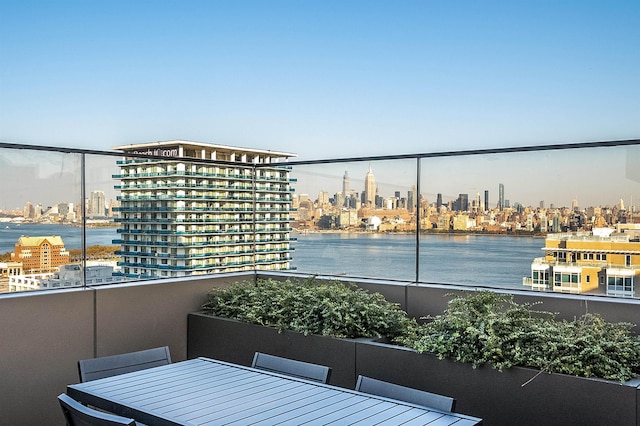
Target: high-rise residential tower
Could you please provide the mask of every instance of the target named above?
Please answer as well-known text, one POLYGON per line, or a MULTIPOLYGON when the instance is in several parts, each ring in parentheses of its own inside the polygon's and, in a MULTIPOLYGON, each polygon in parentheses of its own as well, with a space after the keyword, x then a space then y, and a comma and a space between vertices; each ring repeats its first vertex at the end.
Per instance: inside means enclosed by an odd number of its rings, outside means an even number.
POLYGON ((102 217, 106 215, 106 210, 105 193, 102 191, 92 191, 90 196, 89 211, 88 216, 93 217, 102 217))
POLYGON ((369 170, 366 174, 365 179, 364 202, 372 207, 376 207, 376 189, 375 178, 372 171, 371 166, 369 166, 369 170))
POLYGON ((120 239, 113 242, 121 244, 121 274, 131 278, 151 278, 172 277, 256 269, 263 270, 290 270, 290 215, 293 190, 291 186, 290 168, 282 161, 296 154, 192 142, 178 140, 122 146, 114 148, 124 152, 126 157, 119 162, 121 173, 115 177, 120 181, 119 189, 120 239), (151 158, 130 156, 126 154, 139 154, 155 156, 151 158))
POLYGON ((504 191, 504 184, 500 183, 499 186, 499 202, 498 206, 499 210, 503 210, 506 206, 505 204, 504 191))

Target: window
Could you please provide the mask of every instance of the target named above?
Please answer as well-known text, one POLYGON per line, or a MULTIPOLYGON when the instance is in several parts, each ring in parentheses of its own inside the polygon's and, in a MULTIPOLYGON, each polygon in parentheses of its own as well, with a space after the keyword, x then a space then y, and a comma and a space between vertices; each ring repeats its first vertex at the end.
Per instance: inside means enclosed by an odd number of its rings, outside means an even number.
POLYGON ((554 273, 554 286, 559 287, 578 287, 580 282, 580 273, 562 273, 556 272, 558 273, 554 273))
POLYGON ((609 276, 607 282, 607 292, 633 294, 634 288, 633 281, 633 277, 609 276))
POLYGON ((549 279, 548 272, 546 271, 542 271, 534 270, 532 274, 532 276, 533 284, 544 285, 548 285, 549 283, 549 279))

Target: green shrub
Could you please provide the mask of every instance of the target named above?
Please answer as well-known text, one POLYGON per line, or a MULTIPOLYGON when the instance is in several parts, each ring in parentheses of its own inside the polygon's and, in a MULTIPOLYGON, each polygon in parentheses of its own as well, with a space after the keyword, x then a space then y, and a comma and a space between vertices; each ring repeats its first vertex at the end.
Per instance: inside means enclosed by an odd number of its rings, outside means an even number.
POLYGON ((351 284, 344 284, 338 281, 328 282, 319 282, 313 277, 305 280, 281 281, 270 279, 235 284, 226 289, 213 289, 208 296, 208 300, 203 306, 203 311, 211 315, 234 319, 245 322, 275 327, 281 330, 291 330, 303 333, 349 338, 368 337, 388 337, 393 339, 414 328, 415 321, 408 318, 407 314, 396 305, 388 301, 379 293, 370 293, 351 284))
POLYGON ((625 323, 607 323, 598 315, 587 314, 573 321, 558 321, 552 313, 534 310, 532 305, 515 303, 512 296, 485 291, 465 296, 457 296, 450 301, 447 309, 442 315, 426 318, 428 322, 417 327, 408 335, 400 338, 400 342, 421 352, 435 353, 440 359, 452 358, 458 361, 471 363, 475 367, 487 363, 500 370, 516 365, 535 368, 543 371, 563 373, 577 376, 602 378, 623 381, 636 377, 640 372, 640 338, 631 333, 632 324, 625 323))

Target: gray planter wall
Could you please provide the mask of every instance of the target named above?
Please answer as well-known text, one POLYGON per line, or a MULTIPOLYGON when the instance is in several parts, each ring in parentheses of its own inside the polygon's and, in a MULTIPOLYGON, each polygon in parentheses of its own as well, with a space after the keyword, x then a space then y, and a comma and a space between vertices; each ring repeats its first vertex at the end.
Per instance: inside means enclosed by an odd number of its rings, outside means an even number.
POLYGON ((326 365, 332 367, 331 384, 352 389, 359 374, 457 398, 456 412, 482 418, 486 425, 637 425, 638 418, 639 382, 620 383, 595 379, 588 379, 556 374, 541 374, 525 386, 522 385, 538 374, 535 370, 516 367, 500 372, 490 367, 473 368, 469 365, 448 360, 439 360, 431 354, 420 354, 405 348, 363 340, 351 340, 317 336, 308 336, 288 331, 279 332, 275 329, 196 313, 188 317, 188 358, 204 356, 250 366, 254 352, 258 351, 303 361, 326 365))
POLYGON ((329 383, 341 387, 353 388, 355 381, 356 342, 348 339, 336 339, 285 331, 280 332, 274 328, 244 323, 238 321, 213 317, 198 313, 188 315, 187 355, 189 359, 204 356, 248 366, 250 366, 255 352, 262 352, 278 356, 329 366, 332 368, 329 383))
POLYGON ((456 411, 482 418, 486 425, 636 425, 638 420, 638 383, 634 381, 625 384, 597 379, 590 379, 557 374, 541 374, 524 386, 539 371, 526 368, 515 367, 500 372, 487 365, 473 370, 471 365, 448 360, 440 360, 432 354, 419 354, 414 351, 385 344, 368 343, 357 345, 356 373, 456 398, 456 411))

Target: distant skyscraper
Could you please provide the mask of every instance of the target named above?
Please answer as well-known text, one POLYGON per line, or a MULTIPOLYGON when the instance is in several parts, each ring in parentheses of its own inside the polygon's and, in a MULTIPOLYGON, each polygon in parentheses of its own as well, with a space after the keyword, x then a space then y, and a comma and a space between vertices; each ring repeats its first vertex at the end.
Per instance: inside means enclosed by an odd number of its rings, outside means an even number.
POLYGON ((552 232, 557 233, 561 231, 560 222, 560 217, 558 213, 556 212, 553 217, 552 222, 552 232))
POLYGON ((416 188, 414 184, 408 192, 408 198, 407 205, 408 203, 407 209, 408 207, 409 212, 411 212, 415 211, 416 207, 416 203, 417 199, 416 194, 416 188))
POLYGON ((499 201, 498 208, 502 211, 505 207, 504 188, 504 186, 501 182, 499 185, 499 201))
POLYGON ((376 203, 376 189, 375 178, 372 171, 371 166, 369 166, 369 170, 366 174, 365 179, 364 200, 365 204, 375 207, 376 203))
POLYGON ((488 210, 489 208, 489 192, 490 191, 486 190, 484 192, 484 210, 488 210))
POLYGON ((468 194, 460 194, 461 206, 461 210, 464 211, 469 211, 469 198, 468 194))
POLYGON ((455 203, 455 205, 454 210, 459 211, 469 211, 469 199, 468 194, 459 194, 459 196, 455 203))
POLYGON ((35 216, 35 208, 32 203, 28 201, 25 206, 23 216, 26 219, 33 219, 35 216))
POLYGON ((442 205, 442 194, 440 193, 437 194, 436 206, 438 211, 439 211, 442 205))
POLYGON ((323 205, 329 204, 329 193, 326 191, 323 190, 319 192, 318 197, 318 204, 322 206, 323 205))
POLYGON ((66 218, 68 215, 70 211, 70 207, 69 203, 59 203, 58 206, 58 212, 60 216, 66 218))
POLYGON ((349 196, 350 186, 350 181, 347 170, 346 172, 346 169, 343 178, 343 188, 342 193, 344 198, 345 206, 348 201, 347 200, 349 196))
POLYGON ((92 191, 90 196, 89 211, 89 215, 87 216, 94 217, 101 217, 105 216, 106 205, 105 200, 105 195, 103 191, 92 191))

